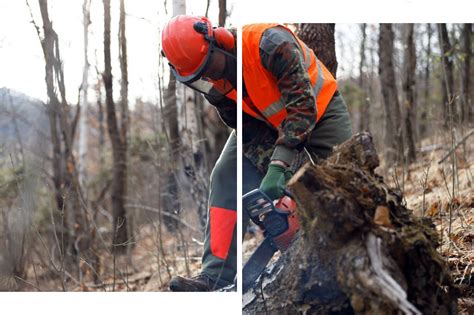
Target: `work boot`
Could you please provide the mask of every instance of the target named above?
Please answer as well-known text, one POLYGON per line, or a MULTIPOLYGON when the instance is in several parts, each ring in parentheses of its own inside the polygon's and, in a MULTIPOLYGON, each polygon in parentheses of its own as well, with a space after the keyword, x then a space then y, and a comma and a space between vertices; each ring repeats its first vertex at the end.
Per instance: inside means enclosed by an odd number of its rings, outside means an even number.
POLYGON ((217 282, 209 277, 207 274, 202 273, 198 275, 191 278, 185 278, 180 276, 176 276, 171 279, 169 286, 170 290, 176 292, 203 292, 214 291, 219 289, 229 284, 222 281, 217 282))

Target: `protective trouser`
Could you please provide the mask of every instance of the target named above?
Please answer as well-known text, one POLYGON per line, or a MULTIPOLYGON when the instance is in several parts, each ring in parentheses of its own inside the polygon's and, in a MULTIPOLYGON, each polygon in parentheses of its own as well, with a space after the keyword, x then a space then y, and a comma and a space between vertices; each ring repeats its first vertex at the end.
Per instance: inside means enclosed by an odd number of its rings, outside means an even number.
MULTIPOLYGON (((305 146, 306 150, 314 157, 325 158, 331 153, 333 147, 349 139, 352 135, 352 131, 349 114, 343 97, 339 93, 335 93, 323 116, 317 124, 310 134, 305 146)), ((259 187, 264 175, 252 164, 250 160, 244 157, 243 160, 243 193, 245 193, 259 187)), ((243 213, 243 219, 242 226, 244 235, 249 221, 249 217, 247 213, 243 213)))
POLYGON ((233 131, 229 137, 225 146, 211 173, 210 184, 210 190, 207 222, 205 232, 205 236, 204 251, 202 259, 202 272, 218 283, 224 285, 232 283, 236 274, 237 236, 236 226, 237 216, 237 141, 235 131, 233 131))

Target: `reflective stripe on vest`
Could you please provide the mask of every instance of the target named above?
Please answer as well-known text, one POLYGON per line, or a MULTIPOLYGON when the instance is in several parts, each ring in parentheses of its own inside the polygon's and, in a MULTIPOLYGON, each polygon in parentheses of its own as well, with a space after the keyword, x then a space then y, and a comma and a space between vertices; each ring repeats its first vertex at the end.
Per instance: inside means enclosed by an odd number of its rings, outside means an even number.
POLYGON ((316 57, 313 51, 304 43, 289 29, 282 25, 274 24, 253 24, 244 26, 243 31, 243 73, 246 87, 250 99, 254 105, 254 109, 243 103, 243 110, 248 114, 258 119, 264 120, 268 122, 276 128, 278 128, 287 115, 286 106, 286 99, 281 93, 278 87, 275 76, 261 64, 259 45, 264 32, 268 29, 274 27, 282 27, 288 30, 294 37, 297 42, 303 57, 302 61, 310 80, 315 102, 316 121, 318 121, 324 113, 332 97, 337 89, 337 83, 333 76, 326 68, 316 57))

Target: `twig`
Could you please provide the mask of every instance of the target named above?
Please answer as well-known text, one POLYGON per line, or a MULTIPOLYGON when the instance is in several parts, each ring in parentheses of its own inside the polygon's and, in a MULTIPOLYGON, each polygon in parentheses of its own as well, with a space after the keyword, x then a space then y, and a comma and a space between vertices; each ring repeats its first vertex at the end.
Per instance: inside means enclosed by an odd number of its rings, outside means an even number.
POLYGON ((37 286, 18 276, 15 276, 15 278, 31 286, 37 290, 41 292, 43 291, 37 286))
POLYGON ((424 216, 425 212, 425 205, 426 187, 427 187, 429 171, 431 166, 432 160, 430 160, 430 161, 427 168, 425 169, 422 180, 421 181, 423 191, 422 208, 422 216, 424 216))
POLYGON ((170 213, 166 211, 143 205, 133 204, 126 204, 123 206, 130 208, 142 209, 144 210, 162 214, 163 215, 174 219, 190 229, 195 232, 200 233, 200 230, 197 229, 190 224, 185 221, 178 216, 174 214, 170 213))
POLYGON ((444 155, 442 159, 438 161, 438 164, 440 164, 444 162, 457 148, 465 142, 468 138, 469 137, 474 134, 474 129, 473 129, 468 133, 452 148, 444 155))

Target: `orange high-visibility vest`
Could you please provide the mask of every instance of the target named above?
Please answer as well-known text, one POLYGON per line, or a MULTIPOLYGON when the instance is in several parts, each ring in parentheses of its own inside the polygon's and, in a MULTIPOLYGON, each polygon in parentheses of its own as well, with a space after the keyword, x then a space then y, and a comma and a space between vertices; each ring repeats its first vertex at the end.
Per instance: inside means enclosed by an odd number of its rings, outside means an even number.
POLYGON ((248 95, 254 108, 243 102, 243 111, 256 118, 267 121, 272 124, 275 128, 278 128, 287 115, 285 98, 281 95, 276 79, 271 72, 265 69, 261 61, 259 47, 260 41, 265 30, 277 26, 283 27, 289 31, 295 38, 299 45, 304 58, 304 62, 311 82, 315 98, 315 106, 317 106, 317 111, 316 120, 318 121, 324 113, 332 97, 337 89, 337 83, 335 79, 327 69, 316 57, 313 51, 306 46, 290 29, 278 24, 252 24, 243 26, 243 76, 248 95))

